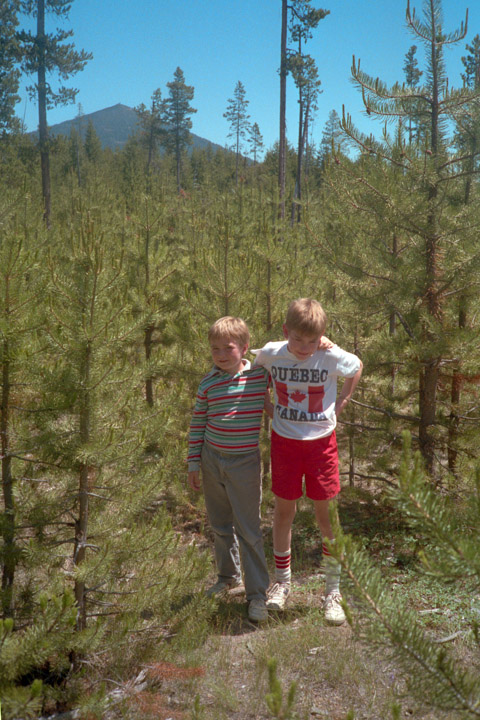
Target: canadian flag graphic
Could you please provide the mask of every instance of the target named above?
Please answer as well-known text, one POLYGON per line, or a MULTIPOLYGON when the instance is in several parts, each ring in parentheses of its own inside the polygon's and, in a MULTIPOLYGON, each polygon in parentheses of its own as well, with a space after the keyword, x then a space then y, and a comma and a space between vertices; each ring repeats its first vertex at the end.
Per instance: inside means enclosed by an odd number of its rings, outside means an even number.
POLYGON ((298 404, 303 402, 308 396, 308 412, 323 412, 323 399, 325 394, 323 385, 307 386, 307 395, 299 390, 296 390, 289 394, 287 384, 281 382, 275 381, 275 387, 279 405, 287 407, 292 403, 298 404))

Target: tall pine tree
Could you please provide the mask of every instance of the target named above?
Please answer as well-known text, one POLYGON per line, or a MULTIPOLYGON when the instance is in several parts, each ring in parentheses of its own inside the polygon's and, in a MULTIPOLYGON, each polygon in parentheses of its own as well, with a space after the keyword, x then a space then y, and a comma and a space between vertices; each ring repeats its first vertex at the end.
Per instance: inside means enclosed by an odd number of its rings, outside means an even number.
POLYGON ((64 42, 73 35, 73 31, 58 30, 54 33, 46 33, 46 14, 50 13, 60 18, 68 18, 72 0, 20 0, 21 12, 30 17, 36 17, 37 25, 35 34, 30 31, 21 30, 18 35, 20 41, 23 73, 36 76, 36 83, 28 88, 32 96, 38 102, 39 122, 38 126, 45 224, 50 227, 51 203, 50 154, 47 120, 47 110, 51 107, 74 102, 77 91, 61 85, 55 93, 47 79, 47 72, 56 72, 63 80, 83 69, 92 55, 82 50, 77 52, 73 43, 64 42))
MULTIPOLYGON (((388 89, 381 81, 366 74, 354 58, 352 71, 354 80, 361 91, 367 112, 389 121, 409 118, 414 108, 422 124, 422 146, 405 144, 403 122, 392 139, 385 130, 383 143, 356 132, 350 118, 344 116, 342 128, 364 155, 365 161, 358 165, 359 170, 371 168, 377 176, 369 188, 366 184, 354 201, 358 210, 365 208, 370 226, 374 217, 381 218, 382 229, 380 237, 389 238, 390 259, 396 267, 410 259, 415 299, 404 327, 409 329, 412 344, 410 356, 417 359, 418 386, 419 444, 429 472, 434 476, 439 472, 439 397, 443 384, 444 368, 452 362, 444 342, 450 323, 450 300, 453 287, 461 288, 467 280, 454 269, 463 252, 462 248, 470 245, 471 220, 465 220, 460 229, 451 214, 445 211, 461 182, 462 174, 459 170, 460 157, 450 155, 445 119, 459 116, 461 109, 473 101, 474 95, 469 89, 453 90, 448 87, 443 58, 444 47, 462 40, 467 29, 464 25, 456 32, 446 34, 443 29, 441 4, 439 0, 425 0, 424 5, 424 20, 419 20, 407 4, 407 22, 412 32, 426 47, 427 64, 424 86, 417 88, 398 85, 388 89), (405 188, 402 198, 397 192, 401 185, 405 188)), ((391 308, 397 312, 397 319, 406 316, 399 308, 391 308)), ((383 251, 377 257, 387 257, 383 251)), ((394 299, 391 291, 386 297, 394 299)))
POLYGON ((165 129, 163 144, 169 152, 174 154, 176 162, 176 171, 177 189, 180 193, 181 187, 182 154, 191 142, 190 131, 193 125, 190 116, 197 111, 189 104, 194 96, 194 87, 186 85, 183 71, 177 66, 173 81, 167 83, 169 94, 165 101, 163 114, 165 129))
POLYGON ((0 130, 18 129, 18 123, 14 117, 15 104, 19 101, 18 93, 20 71, 16 65, 19 56, 18 40, 16 34, 16 28, 18 24, 18 0, 6 0, 0 4, 0 130))
POLYGON ((235 153, 235 183, 238 187, 238 175, 239 163, 243 145, 243 142, 246 138, 249 127, 249 116, 247 112, 247 107, 249 102, 246 98, 246 91, 241 81, 238 81, 235 87, 233 97, 229 99, 227 109, 223 116, 226 118, 229 123, 230 128, 228 136, 234 140, 233 146, 235 153))

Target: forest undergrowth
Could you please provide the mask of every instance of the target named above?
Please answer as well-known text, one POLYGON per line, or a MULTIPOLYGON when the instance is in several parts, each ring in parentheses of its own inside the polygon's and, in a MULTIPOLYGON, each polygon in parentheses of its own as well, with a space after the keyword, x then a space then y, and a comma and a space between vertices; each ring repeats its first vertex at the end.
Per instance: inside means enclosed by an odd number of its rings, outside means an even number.
MULTIPOLYGON (((291 598, 284 613, 271 613, 267 622, 258 625, 249 621, 244 593, 232 591, 227 598, 209 602, 205 614, 189 626, 189 633, 167 634, 160 644, 150 644, 147 639, 129 655, 128 649, 113 674, 118 659, 109 667, 91 667, 84 677, 91 693, 102 679, 110 701, 104 720, 228 720, 266 720, 273 717, 295 720, 383 720, 405 718, 428 720, 459 720, 467 716, 461 711, 432 707, 415 689, 415 681, 396 660, 395 653, 367 637, 361 625, 367 621, 364 607, 357 600, 345 576, 341 587, 349 607, 349 622, 338 628, 326 625, 322 610, 324 579, 320 554, 321 539, 307 498, 300 500, 294 526, 292 549, 293 581, 291 598)), ((410 530, 394 510, 380 484, 359 482, 353 487, 344 484, 338 505, 342 528, 360 542, 391 587, 412 610, 426 635, 447 649, 460 663, 480 670, 473 629, 480 618, 480 597, 473 595, 467 583, 446 584, 426 576, 418 557, 426 540, 410 530)), ((181 485, 169 501, 183 541, 211 555, 213 544, 201 496, 192 497, 181 485)), ((272 523, 273 497, 265 479, 263 519, 266 555, 273 578, 272 523)), ((213 563, 198 592, 215 579, 213 563)), ((457 511, 463 512, 460 499, 457 511)))

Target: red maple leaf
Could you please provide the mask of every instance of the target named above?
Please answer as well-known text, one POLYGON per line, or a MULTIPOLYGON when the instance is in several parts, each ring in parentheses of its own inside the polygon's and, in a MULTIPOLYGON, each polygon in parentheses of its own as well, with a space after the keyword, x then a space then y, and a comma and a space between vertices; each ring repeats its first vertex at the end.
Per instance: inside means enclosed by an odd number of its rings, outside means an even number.
POLYGON ((299 403, 303 401, 306 397, 306 395, 298 390, 297 390, 291 394, 290 397, 294 402, 299 403))

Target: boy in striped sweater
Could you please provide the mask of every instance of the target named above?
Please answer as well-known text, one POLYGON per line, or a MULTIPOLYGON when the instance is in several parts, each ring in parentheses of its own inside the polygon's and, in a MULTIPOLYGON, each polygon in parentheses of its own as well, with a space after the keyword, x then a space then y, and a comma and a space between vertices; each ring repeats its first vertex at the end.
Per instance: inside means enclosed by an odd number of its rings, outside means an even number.
POLYGON ((249 361, 243 357, 249 346, 249 332, 244 320, 228 316, 216 321, 209 330, 208 337, 214 366, 200 383, 190 427, 188 461, 188 482, 193 489, 199 491, 203 485, 207 515, 213 531, 218 581, 206 591, 210 596, 222 594, 242 583, 241 570, 242 564, 249 619, 260 622, 267 618, 266 595, 269 580, 260 524, 261 474, 259 435, 268 381, 268 372, 261 367, 251 368, 249 361), (202 472, 202 484, 200 480, 200 468, 202 472))

